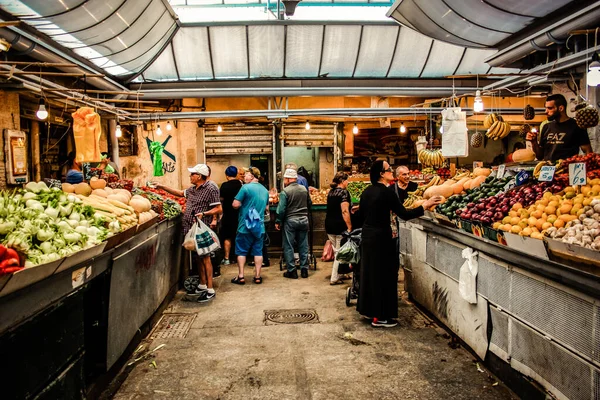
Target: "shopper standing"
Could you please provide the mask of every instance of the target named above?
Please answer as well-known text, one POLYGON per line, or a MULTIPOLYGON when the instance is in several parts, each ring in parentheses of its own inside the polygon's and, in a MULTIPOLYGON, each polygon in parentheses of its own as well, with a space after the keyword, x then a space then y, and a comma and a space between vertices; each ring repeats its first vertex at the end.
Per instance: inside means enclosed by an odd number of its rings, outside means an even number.
POLYGON ((224 257, 222 264, 226 265, 230 265, 230 257, 232 242, 235 247, 235 241, 238 225, 238 219, 239 211, 232 206, 233 202, 236 196, 242 187, 242 183, 237 179, 238 169, 234 166, 228 166, 225 171, 226 181, 221 185, 220 192, 220 198, 223 209, 223 213, 221 223, 220 235, 223 243, 224 257))
MULTIPOLYGON (((222 212, 218 189, 214 184, 209 182, 210 171, 207 165, 203 164, 198 164, 190 169, 189 167, 191 188, 183 190, 174 189, 161 184, 155 184, 157 188, 162 189, 174 195, 186 198, 186 208, 183 218, 183 231, 184 237, 191 228, 195 221, 199 218, 212 229, 216 229, 216 221, 215 217, 222 212)), ((209 255, 200 256, 193 251, 193 260, 198 269, 200 284, 193 292, 186 295, 184 299, 190 301, 207 302, 213 300, 215 296, 215 292, 213 286, 213 269, 209 255)))
MULTIPOLYGON (((309 187, 307 179, 304 176, 297 174, 297 183, 309 190, 309 187)), ((290 162, 285 165, 285 170, 291 169, 297 172, 298 172, 298 167, 296 163, 290 162)))
POLYGON ((360 212, 363 219, 361 250, 361 264, 359 293, 357 309, 360 314, 373 319, 372 326, 377 327, 392 327, 397 325, 398 307, 398 273, 397 262, 394 262, 395 253, 390 224, 390 211, 406 220, 424 215, 424 209, 440 203, 442 199, 437 196, 428 200, 421 206, 411 210, 406 210, 398 198, 387 187, 393 180, 392 169, 387 162, 379 160, 373 164, 370 171, 371 186, 367 187, 361 196, 360 203, 360 212))
MULTIPOLYGON (((348 181, 348 175, 344 172, 338 172, 330 185, 331 189, 327 197, 327 206, 325 222, 325 228, 328 238, 332 245, 336 257, 341 245, 342 233, 346 231, 350 232, 352 229, 351 217, 350 213, 351 197, 347 189, 348 181)), ((330 282, 331 286, 344 283, 340 278, 338 273, 339 261, 334 258, 330 282)))
POLYGON ((233 208, 239 210, 237 234, 235 242, 235 251, 237 255, 238 266, 239 270, 237 276, 230 282, 241 285, 245 284, 244 273, 244 267, 247 256, 254 256, 255 268, 255 275, 253 279, 254 283, 258 284, 262 284, 261 270, 263 258, 262 253, 265 232, 264 221, 265 210, 268 204, 269 196, 267 189, 259 182, 260 172, 256 167, 251 167, 246 170, 245 177, 245 183, 235 197, 233 204, 233 208))
POLYGON ((298 276, 295 265, 294 252, 294 246, 297 246, 300 259, 301 274, 302 278, 308 278, 308 234, 309 224, 308 215, 309 197, 308 190, 297 182, 298 175, 296 170, 292 169, 287 169, 284 174, 284 188, 280 195, 280 199, 277 211, 277 217, 275 226, 278 231, 283 225, 283 252, 287 270, 282 276, 296 280, 298 276))

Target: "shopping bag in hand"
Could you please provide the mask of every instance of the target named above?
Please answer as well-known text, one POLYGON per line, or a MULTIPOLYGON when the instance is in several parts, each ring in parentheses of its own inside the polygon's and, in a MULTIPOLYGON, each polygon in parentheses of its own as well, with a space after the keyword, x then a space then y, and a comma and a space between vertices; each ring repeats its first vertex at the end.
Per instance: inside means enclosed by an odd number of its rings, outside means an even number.
POLYGON ((348 240, 345 244, 341 246, 336 256, 336 260, 342 263, 350 263, 355 264, 359 262, 360 258, 358 245, 351 240, 348 240))
POLYGON ((324 246, 324 247, 321 259, 323 261, 333 261, 335 257, 334 249, 330 240, 327 240, 324 246))
POLYGON ((196 251, 198 255, 207 255, 219 249, 221 246, 218 238, 214 231, 213 231, 205 224, 199 219, 196 224, 195 235, 196 251))
POLYGON ((191 228, 187 233, 184 239, 184 241, 182 245, 185 249, 191 251, 195 251, 196 247, 195 234, 197 226, 197 223, 194 223, 191 228))

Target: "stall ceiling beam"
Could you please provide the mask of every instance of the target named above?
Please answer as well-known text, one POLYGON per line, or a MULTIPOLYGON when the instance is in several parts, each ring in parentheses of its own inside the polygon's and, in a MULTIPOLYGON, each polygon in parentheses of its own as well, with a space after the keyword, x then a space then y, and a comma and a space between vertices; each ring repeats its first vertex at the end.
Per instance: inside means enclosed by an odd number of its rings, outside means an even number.
MULTIPOLYGON (((345 108, 311 109, 269 110, 268 109, 256 110, 237 110, 215 111, 193 112, 162 112, 139 116, 139 120, 153 121, 154 120, 188 120, 213 118, 217 119, 232 118, 264 117, 268 119, 284 119, 298 117, 319 117, 368 118, 411 116, 423 115, 432 116, 439 116, 445 108, 438 107, 418 108, 404 107, 402 108, 345 108)), ((505 115, 515 115, 524 113, 522 108, 500 108, 495 112, 505 115)), ((472 115, 474 111, 470 108, 462 108, 468 115, 472 115)), ((537 108, 535 113, 544 113, 544 108, 537 108)))

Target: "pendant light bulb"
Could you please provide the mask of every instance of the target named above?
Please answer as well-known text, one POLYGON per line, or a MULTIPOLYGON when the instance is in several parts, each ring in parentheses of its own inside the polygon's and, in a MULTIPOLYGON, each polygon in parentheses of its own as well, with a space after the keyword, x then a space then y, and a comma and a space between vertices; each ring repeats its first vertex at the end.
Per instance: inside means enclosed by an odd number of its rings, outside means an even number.
POLYGON ((483 101, 482 101, 480 89, 476 91, 476 96, 474 100, 473 110, 478 113, 483 111, 484 109, 483 101))
POLYGON ((156 132, 157 136, 161 136, 162 134, 162 128, 161 130, 160 125, 157 125, 157 127, 156 132))
POLYGON ((403 124, 405 123, 401 123, 400 130, 401 133, 406 133, 407 129, 405 125, 403 124))
POLYGON ((600 84, 600 62, 596 61, 594 61, 589 65, 589 69, 587 75, 587 85, 590 86, 596 86, 600 84))
POLYGON ((221 124, 218 124, 217 128, 217 132, 222 132, 223 129, 222 128, 221 124))
POLYGON ((39 107, 36 113, 37 118, 41 120, 43 120, 47 119, 48 115, 48 112, 45 106, 45 100, 42 98, 39 103, 39 107))
POLYGON ((172 125, 170 121, 168 121, 166 126, 166 130, 169 131, 173 130, 172 129, 172 125))
POLYGON ((532 133, 537 133, 537 131, 538 133, 537 128, 533 127, 531 130, 532 133))
POLYGON ((441 125, 439 131, 442 135, 444 132, 443 125, 441 125))
POLYGON ((120 124, 117 124, 115 132, 115 136, 118 138, 122 137, 122 132, 120 124))
POLYGON ((309 121, 307 121, 305 125, 305 129, 308 130, 310 130, 311 127, 309 121))
POLYGON ((353 134, 355 134, 355 135, 359 133, 359 130, 356 123, 355 123, 352 132, 353 130, 353 134))

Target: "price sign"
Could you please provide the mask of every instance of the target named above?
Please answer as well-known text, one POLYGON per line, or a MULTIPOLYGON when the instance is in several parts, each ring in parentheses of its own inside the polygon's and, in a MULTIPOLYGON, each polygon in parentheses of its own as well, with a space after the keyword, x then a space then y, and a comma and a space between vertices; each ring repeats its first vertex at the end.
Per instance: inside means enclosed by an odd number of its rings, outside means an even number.
POLYGON ((527 182, 530 177, 530 175, 527 171, 523 170, 517 174, 515 178, 516 186, 519 186, 527 182))
POLYGON ((569 165, 569 185, 586 185, 586 163, 573 163, 569 165))
POLYGON ((496 176, 497 179, 500 179, 504 177, 506 167, 505 164, 501 164, 498 168, 496 176))
POLYGON ((538 181, 544 182, 548 182, 552 181, 554 176, 556 167, 554 166, 543 166, 540 171, 540 174, 538 178, 538 181))

